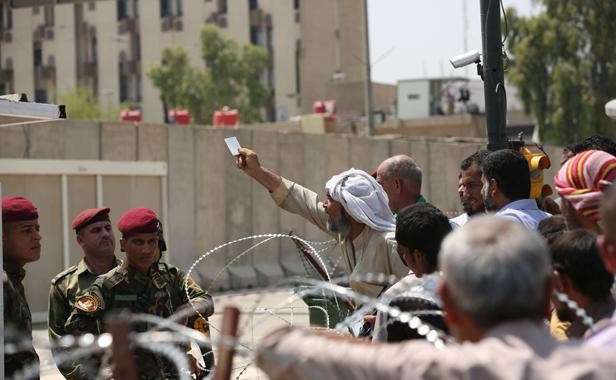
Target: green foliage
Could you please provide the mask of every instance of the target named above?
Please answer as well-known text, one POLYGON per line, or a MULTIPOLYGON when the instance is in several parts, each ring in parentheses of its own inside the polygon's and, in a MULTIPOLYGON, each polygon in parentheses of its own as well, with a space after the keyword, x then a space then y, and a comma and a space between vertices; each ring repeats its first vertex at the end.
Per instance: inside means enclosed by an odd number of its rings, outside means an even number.
POLYGON ((59 103, 66 105, 67 118, 71 119, 88 120, 101 120, 101 108, 97 99, 92 96, 90 90, 86 87, 80 85, 77 89, 59 94, 59 103))
MULTIPOLYGON (((91 90, 85 86, 79 86, 77 89, 59 94, 58 97, 59 103, 66 106, 67 118, 71 119, 105 121, 117 121, 121 110, 129 107, 131 103, 127 102, 122 103, 117 107, 113 107, 109 105, 105 107, 101 107, 98 99, 93 96, 91 90)), ((107 101, 103 97, 103 102, 107 101)))
POLYGON ((239 46, 235 41, 222 35, 217 27, 207 24, 201 32, 201 55, 205 64, 205 69, 192 67, 186 50, 182 48, 166 48, 163 52, 163 64, 152 66, 147 73, 155 87, 161 91, 161 99, 168 108, 180 107, 189 109, 195 123, 200 124, 210 123, 214 111, 224 106, 239 109, 242 122, 255 122, 261 120, 261 108, 270 93, 260 79, 260 75, 267 64, 267 54, 263 49, 250 45, 239 46))
POLYGON ((616 123, 605 116, 604 104, 616 96, 616 21, 616 3, 612 0, 540 0, 545 9, 534 17, 520 17, 513 8, 507 10, 510 32, 507 49, 513 54, 513 60, 507 72, 508 79, 517 87, 526 112, 531 113, 536 119, 541 140, 562 144, 577 142, 591 134, 616 135, 616 123))

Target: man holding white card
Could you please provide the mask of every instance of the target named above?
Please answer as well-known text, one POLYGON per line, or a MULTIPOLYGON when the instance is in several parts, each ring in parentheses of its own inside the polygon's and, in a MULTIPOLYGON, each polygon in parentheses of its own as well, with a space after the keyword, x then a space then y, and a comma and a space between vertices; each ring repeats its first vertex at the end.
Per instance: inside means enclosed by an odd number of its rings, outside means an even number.
POLYGON ((395 222, 388 204, 388 198, 383 189, 372 176, 360 170, 351 169, 332 177, 325 185, 327 192, 326 198, 322 203, 316 193, 276 174, 261 166, 256 153, 250 149, 240 148, 236 157, 237 166, 249 176, 256 180, 267 189, 278 206, 288 211, 302 216, 322 230, 338 239, 342 249, 346 272, 350 277, 350 285, 356 292, 376 298, 384 289, 383 285, 364 282, 367 273, 393 275, 400 278, 406 275, 408 270, 401 261, 394 247, 393 232, 395 228, 395 222))

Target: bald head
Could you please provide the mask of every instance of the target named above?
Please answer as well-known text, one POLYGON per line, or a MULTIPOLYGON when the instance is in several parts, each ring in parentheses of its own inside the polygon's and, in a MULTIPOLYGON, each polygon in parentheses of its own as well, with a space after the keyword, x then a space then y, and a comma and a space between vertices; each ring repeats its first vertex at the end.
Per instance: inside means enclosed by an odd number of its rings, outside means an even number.
POLYGON ((407 155, 398 155, 386 159, 381 163, 377 169, 377 180, 383 187, 389 198, 389 204, 392 211, 397 212, 403 208, 412 204, 416 203, 421 191, 422 177, 422 171, 412 158, 407 155))

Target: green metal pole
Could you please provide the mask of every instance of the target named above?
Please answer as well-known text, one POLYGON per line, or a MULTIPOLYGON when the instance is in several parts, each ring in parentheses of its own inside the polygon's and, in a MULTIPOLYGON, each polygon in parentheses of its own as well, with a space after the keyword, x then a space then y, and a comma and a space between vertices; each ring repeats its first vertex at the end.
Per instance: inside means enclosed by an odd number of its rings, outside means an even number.
POLYGON ((506 96, 504 84, 502 35, 501 34, 500 5, 499 0, 481 0, 481 24, 483 47, 483 71, 486 123, 488 142, 487 148, 492 151, 507 148, 506 125, 506 96))

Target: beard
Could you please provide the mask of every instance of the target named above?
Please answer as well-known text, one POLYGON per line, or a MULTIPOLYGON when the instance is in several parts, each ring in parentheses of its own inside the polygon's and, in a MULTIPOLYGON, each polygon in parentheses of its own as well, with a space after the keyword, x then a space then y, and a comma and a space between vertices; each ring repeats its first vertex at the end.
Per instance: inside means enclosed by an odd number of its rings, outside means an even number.
POLYGON ((344 237, 348 236, 351 226, 350 222, 347 220, 346 215, 347 215, 345 210, 342 208, 339 214, 336 218, 329 217, 326 223, 326 227, 328 231, 342 235, 344 237))
POLYGON ((499 209, 491 195, 489 189, 488 191, 483 193, 483 198, 484 206, 486 211, 498 211, 498 209, 499 209))

